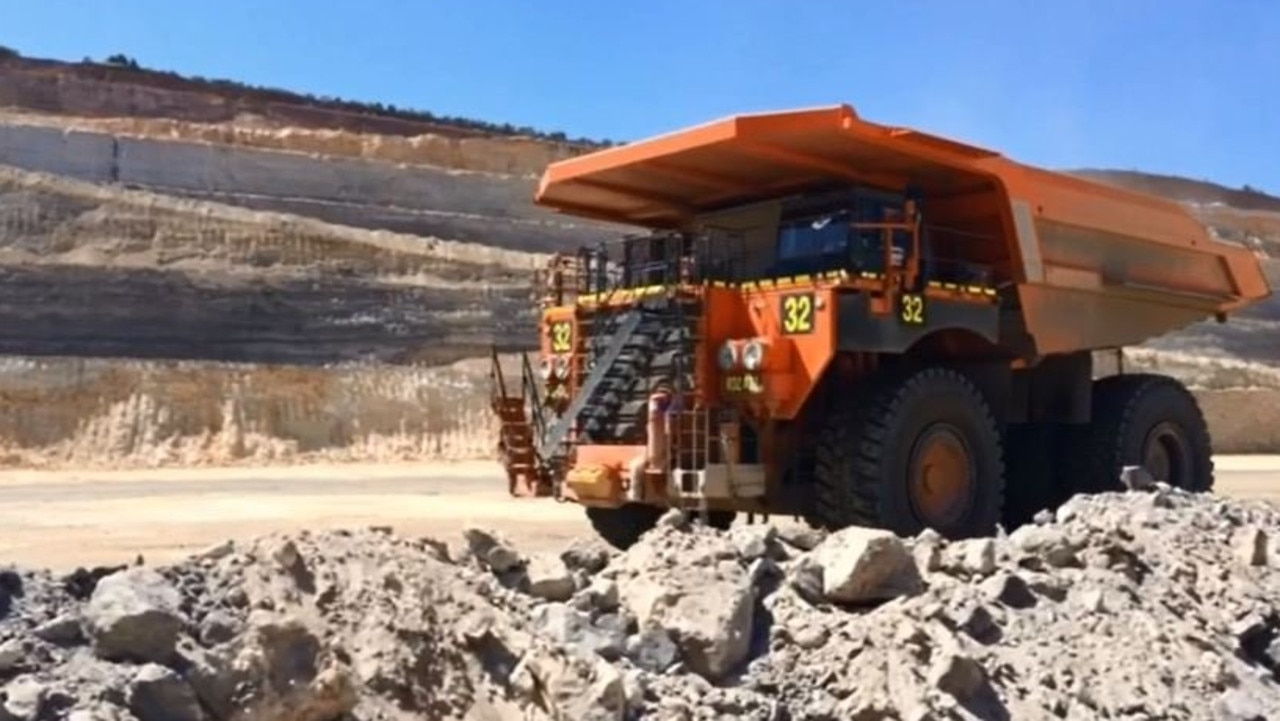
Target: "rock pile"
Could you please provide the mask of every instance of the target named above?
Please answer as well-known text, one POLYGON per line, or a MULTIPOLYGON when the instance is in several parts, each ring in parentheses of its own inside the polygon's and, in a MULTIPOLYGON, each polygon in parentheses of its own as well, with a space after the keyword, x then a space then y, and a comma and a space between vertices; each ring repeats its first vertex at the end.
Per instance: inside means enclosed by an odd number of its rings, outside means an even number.
POLYGON ((86 570, 61 579, 43 571, 0 572, 0 721, 155 721, 385 719, 898 719, 1280 719, 1280 548, 1280 511, 1265 504, 1191 495, 1159 486, 1141 492, 1080 497, 1008 535, 950 543, 929 532, 907 540, 873 529, 851 528, 829 535, 783 524, 713 529, 673 512, 626 554, 585 539, 551 555, 524 555, 496 533, 473 527, 453 543, 397 537, 386 529, 270 537, 220 545, 174 566, 86 570))

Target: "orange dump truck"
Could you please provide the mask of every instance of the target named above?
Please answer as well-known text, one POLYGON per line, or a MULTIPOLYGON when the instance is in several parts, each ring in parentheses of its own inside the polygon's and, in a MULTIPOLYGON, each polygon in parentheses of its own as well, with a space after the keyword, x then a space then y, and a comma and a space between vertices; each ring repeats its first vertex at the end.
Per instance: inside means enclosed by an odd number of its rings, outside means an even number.
POLYGON ((503 378, 496 362, 493 407, 501 421, 500 447, 512 494, 581 503, 597 532, 619 548, 629 545, 669 507, 691 508, 712 525, 727 526, 738 513, 795 515, 827 528, 869 524, 909 535, 928 526, 951 538, 990 533, 999 522, 1012 526, 1073 493, 1116 488, 1121 468, 1140 464, 1171 485, 1204 491, 1213 484, 1210 438, 1196 400, 1177 380, 1149 373, 1094 378, 1093 351, 1129 346, 1205 319, 1219 319, 1270 294, 1257 256, 1242 246, 1215 238, 1179 204, 1016 163, 994 152, 910 129, 870 123, 845 106, 734 117, 555 163, 546 170, 535 201, 562 212, 632 226, 636 233, 556 257, 538 280, 542 295, 540 359, 525 362, 521 380, 503 378))

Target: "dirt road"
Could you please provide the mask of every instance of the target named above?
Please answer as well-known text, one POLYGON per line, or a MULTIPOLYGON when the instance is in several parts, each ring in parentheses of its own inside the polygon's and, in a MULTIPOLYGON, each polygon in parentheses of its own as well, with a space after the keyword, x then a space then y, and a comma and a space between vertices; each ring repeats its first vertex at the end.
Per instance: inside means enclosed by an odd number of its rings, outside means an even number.
MULTIPOLYGON (((0 473, 0 561, 65 570, 79 565, 124 563, 141 553, 149 562, 164 562, 229 538, 286 530, 390 525, 399 533, 450 536, 470 520, 497 528, 522 541, 523 548, 554 547, 589 530, 579 507, 546 501, 518 501, 505 495, 503 482, 490 463, 462 464, 347 465, 254 469, 205 469, 83 473, 31 471, 0 473)), ((1280 456, 1219 457, 1218 488, 1227 495, 1280 499, 1280 456)))

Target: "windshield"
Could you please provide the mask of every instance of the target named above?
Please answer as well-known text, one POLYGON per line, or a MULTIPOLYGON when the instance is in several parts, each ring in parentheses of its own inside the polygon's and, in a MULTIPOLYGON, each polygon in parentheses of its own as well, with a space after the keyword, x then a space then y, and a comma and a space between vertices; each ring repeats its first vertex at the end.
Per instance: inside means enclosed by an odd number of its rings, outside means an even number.
POLYGON ((849 237, 849 215, 846 211, 788 221, 781 225, 779 232, 777 256, 779 261, 813 258, 823 256, 837 256, 845 254, 849 237))

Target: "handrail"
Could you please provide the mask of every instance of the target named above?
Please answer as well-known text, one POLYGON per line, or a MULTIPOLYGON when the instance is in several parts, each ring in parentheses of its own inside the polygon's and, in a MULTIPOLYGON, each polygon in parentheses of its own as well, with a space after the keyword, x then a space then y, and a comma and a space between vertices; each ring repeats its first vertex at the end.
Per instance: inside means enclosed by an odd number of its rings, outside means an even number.
POLYGON ((507 397, 505 380, 502 371, 496 344, 491 346, 491 367, 490 371, 491 387, 491 400, 495 400, 500 397, 503 398, 507 397))

